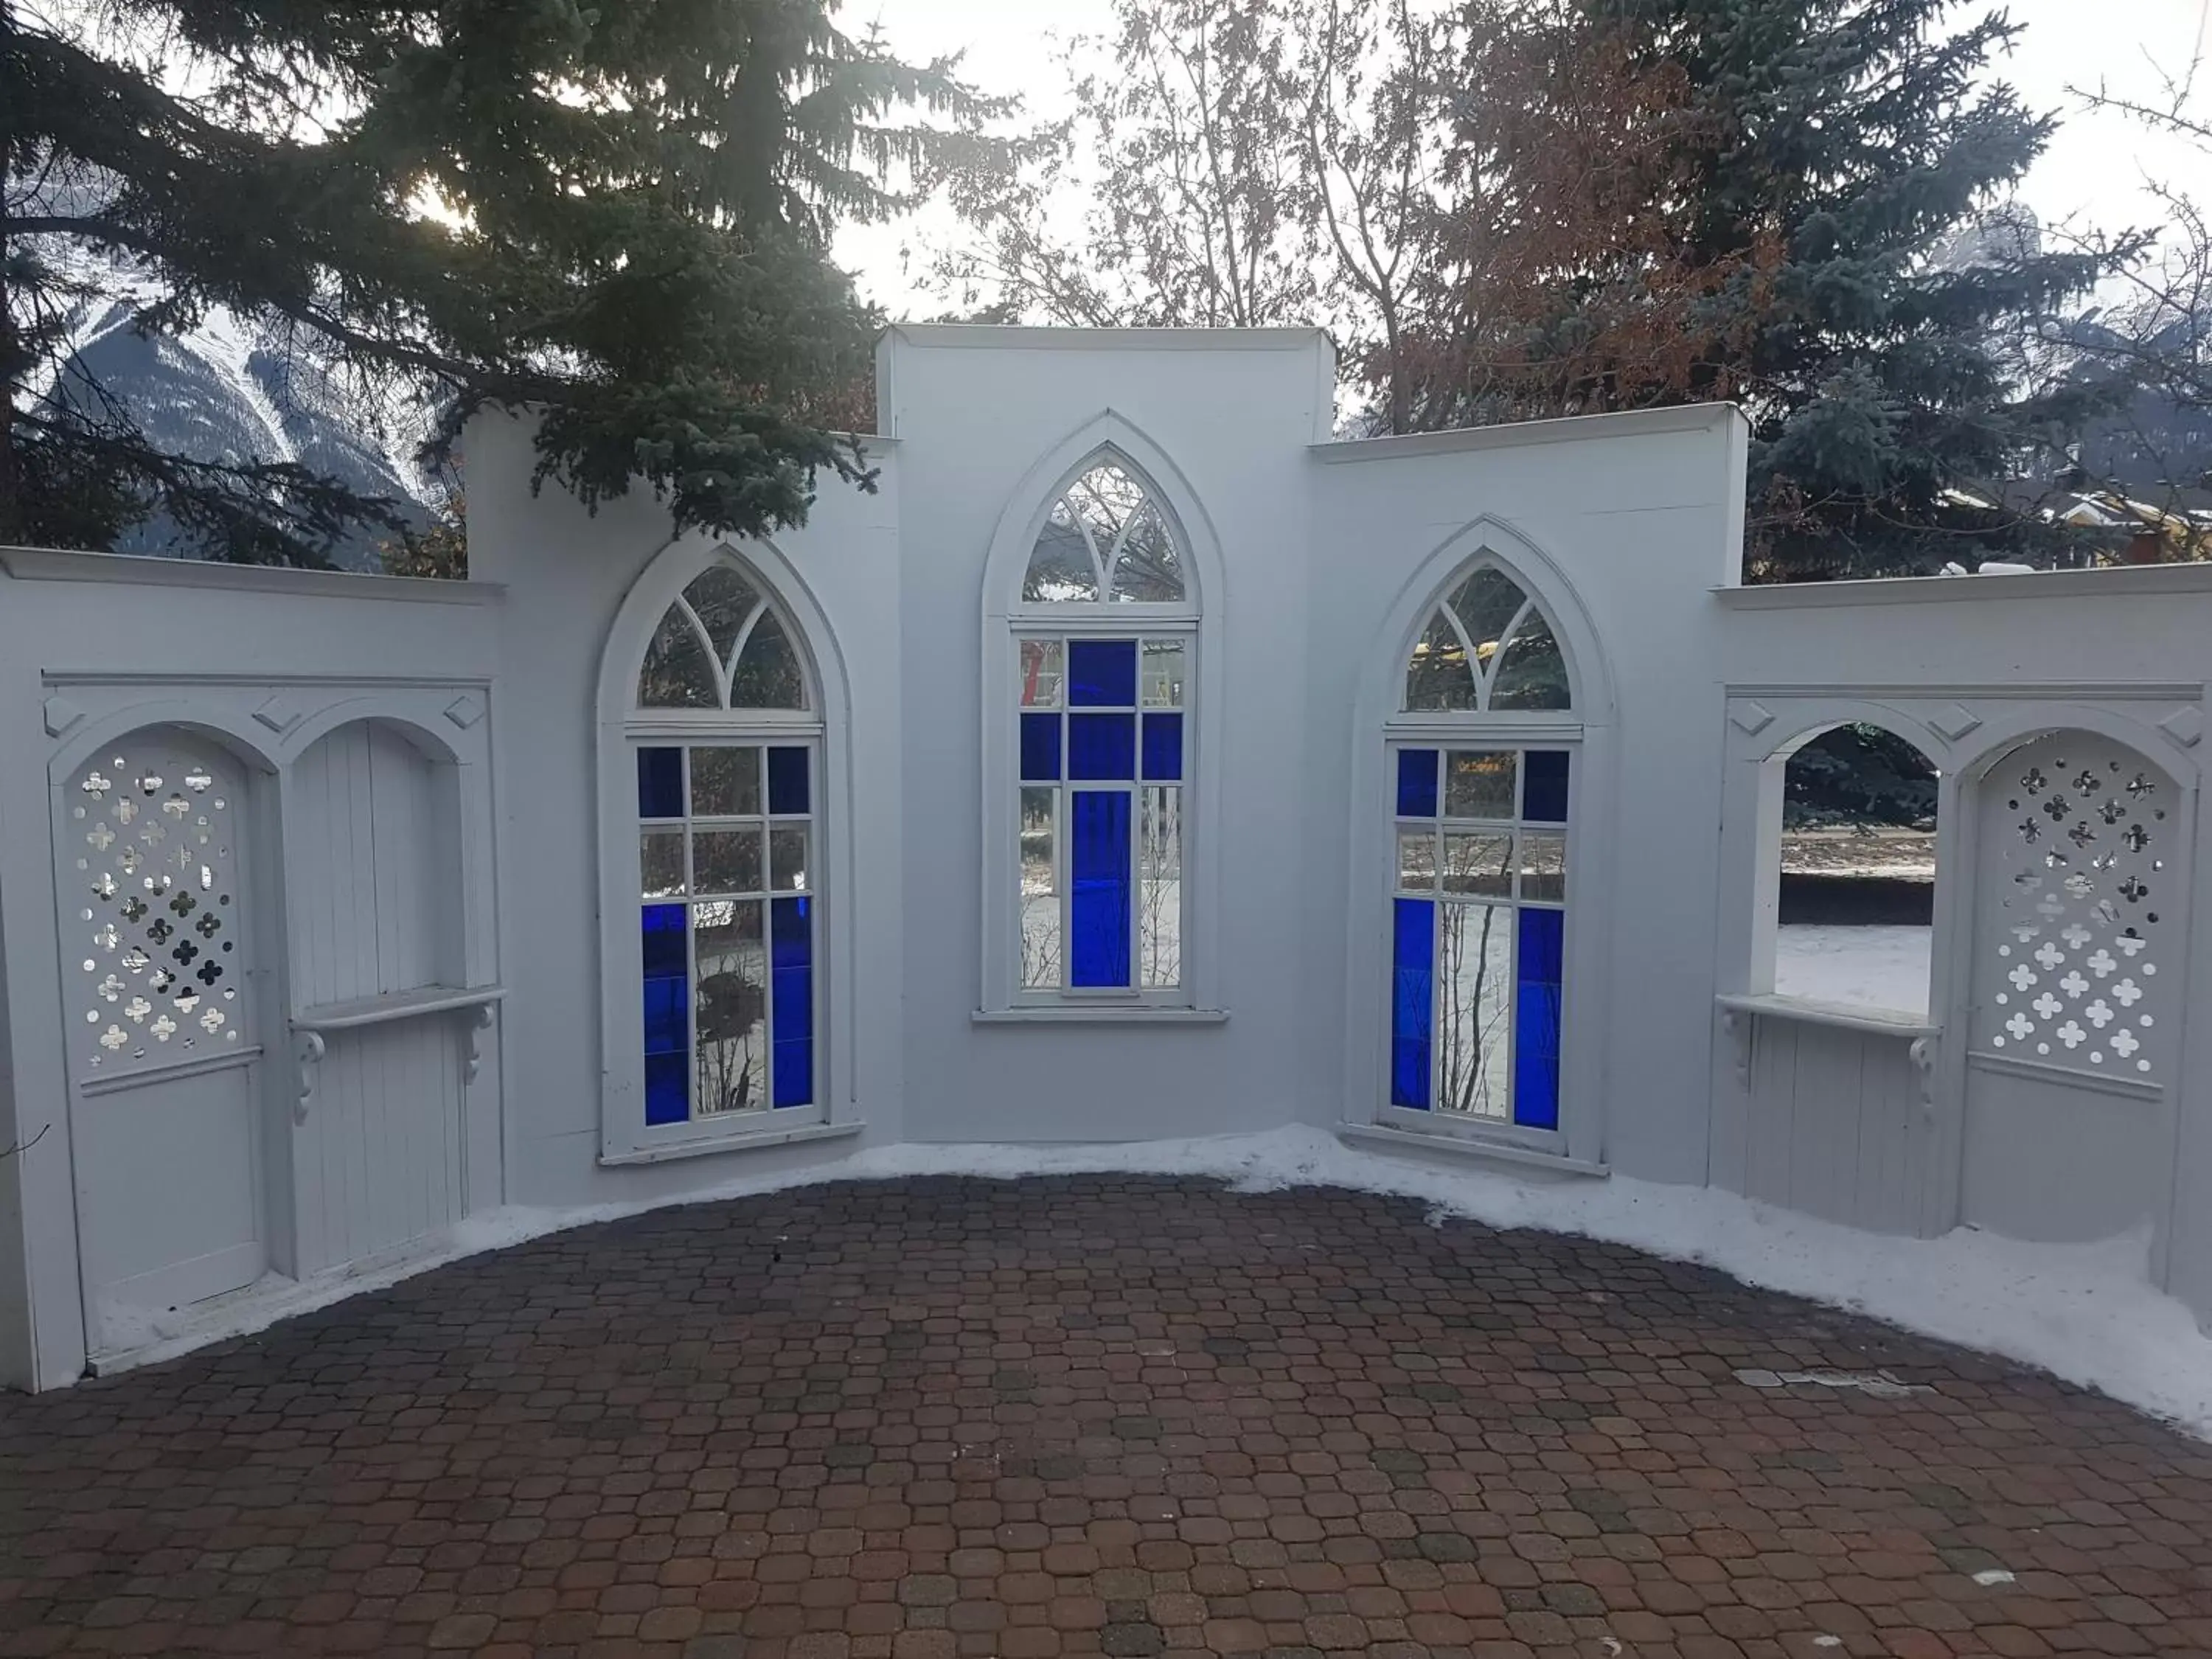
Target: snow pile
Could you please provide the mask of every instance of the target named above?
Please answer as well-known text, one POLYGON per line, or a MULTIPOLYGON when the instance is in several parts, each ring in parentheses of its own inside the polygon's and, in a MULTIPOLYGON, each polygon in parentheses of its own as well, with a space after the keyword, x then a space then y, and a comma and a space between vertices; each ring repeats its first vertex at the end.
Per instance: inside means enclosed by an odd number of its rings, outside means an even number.
POLYGON ((1806 1000, 1880 1010, 1924 1013, 1929 994, 1932 929, 1923 926, 1861 926, 1802 924, 1777 928, 1775 989, 1778 994, 1806 1000))
MULTIPOLYGON (((2145 1232, 2084 1247, 2027 1244, 1966 1229, 1929 1242, 1863 1233, 1714 1190, 1627 1180, 1563 1179, 1407 1161, 1355 1150, 1321 1130, 1304 1126, 1248 1135, 1171 1141, 1066 1146, 909 1145, 866 1151, 836 1164, 736 1180, 678 1202, 743 1197, 829 1181, 951 1175, 1005 1180, 1045 1175, 1121 1173, 1213 1178, 1248 1193, 1329 1186, 1421 1200, 1431 1216, 1585 1236, 1717 1268, 1752 1285, 1812 1297, 1943 1340, 2035 1364, 2212 1437, 2212 1345, 2181 1304, 2150 1286, 2145 1232)), ((136 1364, 237 1334, 470 1255, 659 1206, 633 1203, 563 1211, 507 1207, 459 1223, 445 1249, 399 1263, 348 1273, 263 1296, 251 1291, 205 1309, 127 1358, 136 1364)))

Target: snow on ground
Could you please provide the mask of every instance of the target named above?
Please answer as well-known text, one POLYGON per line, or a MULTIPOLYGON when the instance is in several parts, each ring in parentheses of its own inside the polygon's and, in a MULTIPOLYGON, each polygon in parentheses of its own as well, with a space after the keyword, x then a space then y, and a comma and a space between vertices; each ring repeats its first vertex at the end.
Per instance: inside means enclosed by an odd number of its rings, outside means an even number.
MULTIPOLYGON (((2150 1286, 2144 1232, 2087 1246, 2031 1245, 1966 1228, 1932 1242, 1863 1233, 1714 1190, 1628 1180, 1561 1179, 1406 1160, 1353 1150, 1324 1131, 1304 1126, 1248 1135, 1158 1142, 1056 1147, 995 1145, 894 1146, 799 1172, 743 1178, 684 1202, 750 1195, 826 1181, 940 1175, 1006 1179, 1053 1174, 1131 1173, 1219 1178, 1240 1192, 1336 1187, 1421 1200, 1437 1221, 1452 1218, 1585 1236, 1717 1268, 1750 1284, 1814 1298, 1933 1336, 2043 1367, 2212 1438, 2212 1345, 2182 1304, 2150 1286)), ((629 1204, 562 1211, 508 1207, 461 1222, 444 1249, 409 1261, 211 1304, 184 1324, 147 1331, 153 1341, 127 1357, 131 1364, 163 1358, 473 1255, 587 1223, 613 1219, 656 1206, 629 1204)))
POLYGON ((1920 1013, 1926 1012, 1929 983, 1931 930, 1927 927, 1793 925, 1777 929, 1776 990, 1779 994, 1863 1007, 1920 1013))

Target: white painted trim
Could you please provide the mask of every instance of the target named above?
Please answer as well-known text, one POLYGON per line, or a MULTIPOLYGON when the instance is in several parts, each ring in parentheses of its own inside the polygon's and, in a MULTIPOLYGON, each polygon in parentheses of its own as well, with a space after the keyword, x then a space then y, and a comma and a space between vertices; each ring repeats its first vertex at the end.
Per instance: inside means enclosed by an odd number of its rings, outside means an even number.
POLYGON ((1726 1011, 1895 1038, 1904 1041, 1941 1036, 1942 1028, 1922 1015, 1840 1004, 1769 993, 1754 994, 1727 993, 1716 997, 1717 1005, 1726 1011))
POLYGON ((2148 1105, 2162 1104, 2167 1091, 2160 1085, 2111 1073, 2102 1073, 2013 1056, 2001 1055, 1982 1049, 1972 1049, 1966 1056, 1969 1068, 2024 1079, 2057 1088, 2106 1095, 2148 1105))
POLYGON ((290 1024, 295 1030, 331 1031, 360 1028, 459 1010, 484 1007, 503 1000, 507 994, 503 987, 489 986, 471 988, 434 986, 301 1008, 290 1017, 290 1024))
POLYGON ((1220 1025, 1231 1018, 1228 1010, 1130 1003, 1094 1006, 1036 1002, 999 1009, 973 1011, 970 1024, 981 1025, 1008 1024, 1161 1025, 1164 1024, 1220 1025))
POLYGON ((597 1160, 600 1167, 613 1168, 657 1164, 711 1155, 756 1150, 805 1143, 858 1137, 866 1127, 862 1122, 849 1120, 842 1122, 801 1125, 785 1129, 763 1129, 734 1133, 710 1139, 648 1146, 629 1152, 600 1154, 597 1160))
POLYGON ((1885 703, 1935 700, 2015 703, 2025 701, 2198 701, 2206 689, 2202 682, 2039 682, 2022 680, 1994 684, 1908 683, 1881 684, 1865 683, 1729 683, 1723 690, 1731 699, 1793 698, 1801 699, 1830 698, 1885 703))
POLYGON ((1343 1122, 1334 1127, 1339 1138, 1348 1144, 1388 1152, 1441 1155, 1447 1158, 1544 1170, 1564 1176, 1610 1178, 1610 1166, 1600 1161, 1544 1152, 1505 1142, 1471 1137, 1418 1132, 1355 1122, 1343 1122))
POLYGON ((1316 443, 1308 453, 1325 465, 1507 449, 1534 444, 1587 441, 1686 432, 1706 432, 1729 423, 1746 427, 1742 412, 1733 404, 1709 403, 1514 422, 1486 427, 1316 443))
POLYGON ((1080 350, 1122 351, 1291 351, 1334 348, 1326 331, 1309 326, 1240 328, 1221 327, 1107 327, 900 322, 887 326, 884 336, 919 349, 1080 350))
POLYGON ((2212 593, 2212 562, 2042 571, 1960 577, 1895 577, 1823 582, 1759 584, 1713 589, 1714 595, 1727 608, 1743 611, 1881 605, 1973 602, 2085 597, 2123 599, 2149 595, 2212 593))
POLYGON ((35 581, 118 582, 198 588, 328 596, 412 603, 475 605, 499 603, 505 595, 504 585, 477 581, 377 575, 361 573, 246 565, 119 554, 0 546, 0 568, 13 579, 35 581))
POLYGON ((76 1091, 81 1097, 92 1097, 249 1066, 264 1057, 264 1046, 256 1042, 243 1048, 204 1055, 171 1066, 137 1072, 85 1078, 77 1083, 76 1091))

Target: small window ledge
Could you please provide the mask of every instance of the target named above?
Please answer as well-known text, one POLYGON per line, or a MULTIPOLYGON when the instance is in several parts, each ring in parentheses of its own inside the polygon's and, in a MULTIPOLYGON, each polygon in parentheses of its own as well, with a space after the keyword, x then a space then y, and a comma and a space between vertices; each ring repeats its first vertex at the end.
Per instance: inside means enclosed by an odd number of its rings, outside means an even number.
POLYGON ((859 1137, 866 1126, 860 1121, 796 1126, 787 1129, 763 1129, 739 1132, 722 1136, 653 1146, 623 1152, 602 1153, 597 1160, 599 1167, 620 1167, 664 1163, 699 1157, 859 1137))
POLYGON ((1717 1005, 1727 1013, 1778 1018, 1870 1034, 1915 1039, 1940 1036, 1940 1027, 1929 1022, 1926 1016, 1903 1011, 1891 1011, 1775 994, 1726 994, 1716 998, 1717 1005))
POLYGON ((1488 1164, 1503 1164, 1557 1174, 1603 1179, 1611 1176, 1607 1164, 1502 1142, 1451 1134, 1424 1133, 1365 1124, 1340 1124, 1335 1130, 1340 1139, 1354 1148, 1394 1153, 1439 1154, 1449 1158, 1488 1164))
POLYGON ((1210 1025, 1225 1024, 1231 1016, 1226 1010, 1121 1005, 1096 1006, 1058 1005, 975 1011, 970 1020, 975 1024, 1036 1024, 1210 1025))

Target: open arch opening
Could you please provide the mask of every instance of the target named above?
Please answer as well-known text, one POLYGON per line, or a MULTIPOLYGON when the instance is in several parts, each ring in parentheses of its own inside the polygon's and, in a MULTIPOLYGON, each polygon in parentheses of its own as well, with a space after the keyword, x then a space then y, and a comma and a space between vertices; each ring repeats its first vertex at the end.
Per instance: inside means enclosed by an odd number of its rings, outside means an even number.
POLYGON ((1776 994, 1803 1000, 1925 1018, 1929 1013, 1941 774, 1935 762, 1909 738, 1876 723, 1844 720, 1805 735, 1766 763, 1780 774, 1782 801, 1778 846, 1761 849, 1761 870, 1776 909, 1772 984, 1776 994))

